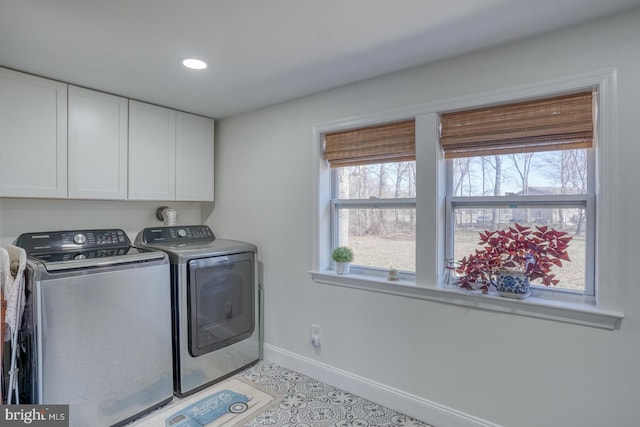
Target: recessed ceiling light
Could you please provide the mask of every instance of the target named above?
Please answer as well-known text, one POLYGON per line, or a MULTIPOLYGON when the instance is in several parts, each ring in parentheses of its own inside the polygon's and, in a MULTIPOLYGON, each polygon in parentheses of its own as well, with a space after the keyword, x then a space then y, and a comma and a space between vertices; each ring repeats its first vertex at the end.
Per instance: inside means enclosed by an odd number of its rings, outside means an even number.
POLYGON ((204 69, 208 66, 207 65, 204 61, 197 59, 192 58, 188 58, 182 60, 183 65, 188 68, 193 69, 199 70, 204 69))

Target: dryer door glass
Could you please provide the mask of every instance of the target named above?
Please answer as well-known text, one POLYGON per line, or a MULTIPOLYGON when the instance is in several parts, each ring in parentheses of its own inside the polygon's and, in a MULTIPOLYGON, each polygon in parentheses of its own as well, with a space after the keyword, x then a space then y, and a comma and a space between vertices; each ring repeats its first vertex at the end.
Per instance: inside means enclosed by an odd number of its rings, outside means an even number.
POLYGON ((253 251, 244 253, 192 260, 189 262, 188 277, 188 309, 189 353, 195 357, 220 349, 251 336, 255 327, 254 302, 255 276, 253 251))

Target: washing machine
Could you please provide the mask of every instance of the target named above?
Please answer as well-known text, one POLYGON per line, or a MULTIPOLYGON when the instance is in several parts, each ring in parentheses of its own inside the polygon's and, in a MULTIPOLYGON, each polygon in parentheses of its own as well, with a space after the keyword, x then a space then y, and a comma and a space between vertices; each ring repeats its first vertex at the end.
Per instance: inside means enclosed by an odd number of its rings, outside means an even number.
POLYGON ((169 226, 145 228, 136 237, 133 245, 162 251, 169 255, 172 290, 173 357, 174 393, 180 397, 194 393, 236 373, 260 361, 262 344, 261 329, 261 305, 262 294, 257 278, 257 247, 250 243, 232 240, 217 239, 210 227, 203 225, 169 226))
POLYGON ((19 403, 40 404, 69 404, 69 426, 76 427, 122 425, 173 400, 171 329, 171 301, 168 257, 164 252, 133 247, 122 229, 94 229, 24 233, 17 238, 15 245, 24 248, 27 255, 26 306, 20 333, 23 338, 21 348, 25 353, 19 371, 23 378, 22 392, 25 398, 19 403))

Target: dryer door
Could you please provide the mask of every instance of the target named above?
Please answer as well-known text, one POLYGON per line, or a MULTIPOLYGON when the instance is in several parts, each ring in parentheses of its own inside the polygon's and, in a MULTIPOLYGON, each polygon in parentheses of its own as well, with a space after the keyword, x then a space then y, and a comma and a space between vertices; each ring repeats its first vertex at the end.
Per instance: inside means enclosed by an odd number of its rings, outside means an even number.
POLYGON ((193 260, 189 261, 188 276, 188 345, 190 356, 197 357, 227 346, 251 336, 255 327, 255 303, 254 299, 255 289, 254 252, 246 252, 193 260))

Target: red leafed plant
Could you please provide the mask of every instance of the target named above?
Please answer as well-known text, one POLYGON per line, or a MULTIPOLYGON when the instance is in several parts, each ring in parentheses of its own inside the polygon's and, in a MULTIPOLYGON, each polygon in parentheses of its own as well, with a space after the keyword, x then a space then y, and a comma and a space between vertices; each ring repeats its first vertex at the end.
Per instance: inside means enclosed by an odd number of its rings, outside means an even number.
POLYGON ((567 251, 572 238, 565 233, 546 226, 536 226, 534 230, 516 223, 513 227, 503 230, 479 232, 481 249, 476 249, 474 254, 470 254, 459 261, 456 271, 459 276, 456 284, 465 289, 480 289, 483 293, 487 293, 491 284, 491 276, 500 273, 525 273, 530 280, 541 279, 541 283, 546 286, 557 285, 559 282, 551 272, 553 266, 562 267, 562 261, 570 261, 567 251))

